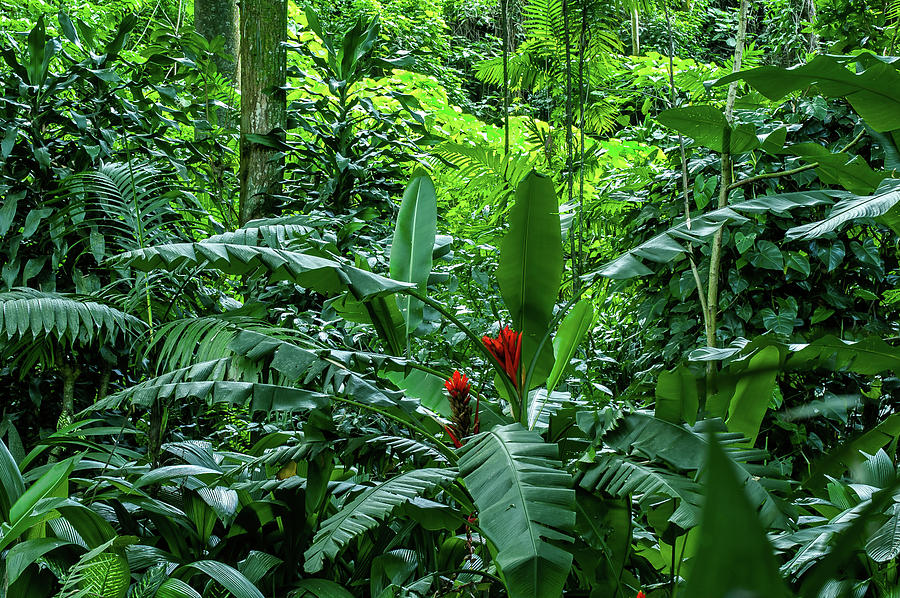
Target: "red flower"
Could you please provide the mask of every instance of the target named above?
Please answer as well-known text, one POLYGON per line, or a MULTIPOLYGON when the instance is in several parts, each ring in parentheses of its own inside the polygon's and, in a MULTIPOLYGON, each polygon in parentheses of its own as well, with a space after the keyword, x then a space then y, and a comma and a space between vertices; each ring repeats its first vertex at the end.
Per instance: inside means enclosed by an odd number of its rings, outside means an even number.
MULTIPOLYGON (((467 377, 456 370, 451 378, 445 381, 444 385, 450 396, 449 402, 452 414, 452 423, 445 428, 455 447, 459 449, 462 445, 462 440, 470 434, 471 420, 471 410, 469 406, 470 399, 469 395, 470 385, 467 377)), ((477 412, 476 414, 476 432, 477 430, 477 412)))
POLYGON ((504 327, 499 333, 498 338, 493 338, 485 336, 481 339, 485 345, 492 354, 500 363, 516 388, 519 387, 518 373, 519 365, 521 358, 522 334, 513 330, 508 327, 504 327))
POLYGON ((447 389, 451 397, 456 401, 460 403, 467 403, 470 386, 467 376, 463 375, 457 370, 455 370, 453 376, 444 383, 445 388, 447 389))
POLYGON ((644 591, 639 591, 636 597, 637 598, 646 598, 646 595, 642 592, 644 591))

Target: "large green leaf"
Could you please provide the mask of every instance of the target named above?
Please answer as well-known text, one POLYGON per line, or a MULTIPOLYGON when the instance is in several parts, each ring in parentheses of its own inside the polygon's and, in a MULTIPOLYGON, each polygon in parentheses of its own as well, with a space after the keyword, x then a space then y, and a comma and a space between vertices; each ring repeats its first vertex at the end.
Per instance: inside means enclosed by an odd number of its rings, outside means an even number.
POLYGON ((779 572, 772 547, 736 473, 733 464, 716 442, 710 442, 705 484, 707 493, 698 548, 688 580, 685 595, 707 598, 722 598, 738 595, 759 598, 777 598, 790 596, 779 572))
POLYGON ((216 360, 160 376, 106 397, 92 406, 92 410, 116 408, 128 400, 133 404, 146 407, 161 399, 172 401, 193 399, 205 401, 209 404, 224 403, 231 405, 248 406, 251 412, 261 411, 267 413, 279 411, 309 410, 323 407, 330 403, 330 398, 323 393, 282 385, 226 380, 178 380, 182 376, 196 375, 200 379, 206 374, 215 375, 214 364, 223 360, 216 360))
POLYGON ((786 239, 798 239, 802 240, 819 238, 826 234, 837 230, 846 224, 862 218, 874 218, 884 216, 900 201, 900 181, 892 180, 887 180, 878 188, 874 194, 866 196, 851 196, 844 199, 835 204, 828 215, 824 220, 795 227, 788 230, 786 234, 786 239))
MULTIPOLYGON (((515 203, 509 213, 509 229, 501 243, 497 278, 503 300, 511 314, 514 328, 523 333, 522 364, 528 365, 536 352, 539 341, 546 333, 559 292, 563 269, 563 259, 558 201, 552 180, 533 172, 520 183, 517 189, 515 203)), ((538 367, 532 380, 535 385, 541 383, 553 366, 552 344, 545 343, 538 360, 538 367)))
POLYGON ((726 421, 729 431, 739 433, 746 437, 749 447, 754 445, 764 416, 772 399, 780 362, 780 352, 776 347, 770 346, 762 349, 751 359, 747 368, 741 373, 728 409, 729 416, 726 421))
POLYGON ((699 406, 699 395, 697 391, 697 380, 691 371, 682 365, 673 370, 660 372, 655 391, 656 402, 655 407, 655 417, 678 424, 684 421, 691 425, 695 423, 699 406))
MULTIPOLYGON (((437 213, 437 202, 435 189, 431 178, 423 171, 416 171, 404 193, 398 215, 390 252, 390 275, 392 279, 415 284, 423 291, 432 267, 432 257, 436 233, 437 213)), ((408 296, 398 297, 398 302, 405 319, 407 336, 420 323, 423 315, 423 305, 420 301, 408 296)))
POLYGON ((344 587, 330 580, 315 578, 307 578, 296 582, 294 590, 289 593, 290 598, 353 598, 353 594, 344 587))
POLYGON ((742 447, 743 435, 726 432, 722 420, 706 420, 699 422, 692 428, 659 419, 645 412, 630 413, 610 426, 597 426, 600 415, 590 412, 581 412, 577 424, 596 441, 623 454, 633 455, 637 454, 649 459, 686 472, 695 472, 704 468, 709 440, 707 431, 715 431, 718 440, 727 445, 729 454, 753 503, 766 526, 786 530, 789 525, 787 516, 767 488, 770 484, 762 485, 757 466, 744 462, 759 458, 766 453, 742 447))
POLYGON ((593 303, 587 299, 583 299, 574 306, 561 322, 553 342, 555 357, 554 365, 547 379, 546 386, 548 394, 554 390, 574 355, 579 344, 585 335, 590 329, 593 323, 594 314, 593 303))
POLYGON ((788 345, 793 354, 787 359, 787 367, 793 368, 824 367, 829 369, 850 371, 869 376, 873 376, 888 371, 900 374, 900 348, 891 346, 879 337, 868 337, 856 342, 842 340, 832 335, 826 335, 808 344, 788 345))
POLYGON ((872 61, 866 69, 859 73, 854 73, 835 57, 819 55, 806 64, 789 68, 765 66, 729 75, 716 81, 715 85, 722 85, 738 80, 744 80, 768 98, 777 100, 792 92, 815 85, 818 92, 828 97, 845 97, 866 123, 880 133, 900 128, 900 77, 895 66, 878 60, 872 61))
POLYGON ((544 442, 539 434, 525 429, 518 423, 495 427, 470 440, 461 451, 459 463, 460 471, 479 511, 479 527, 496 549, 496 562, 502 573, 510 598, 554 597, 560 595, 572 563, 572 555, 556 543, 572 540, 568 534, 573 528, 575 520, 574 493, 571 489, 572 479, 558 460, 557 445, 544 442))
POLYGON ((753 149, 760 144, 754 126, 746 124, 732 128, 728 125, 723 112, 719 109, 710 105, 694 105, 664 110, 657 116, 657 120, 664 125, 674 129, 686 136, 691 138, 698 144, 709 148, 719 153, 724 152, 725 130, 731 128, 728 151, 732 154, 744 153, 753 149))
POLYGON ((826 335, 810 343, 784 343, 772 334, 766 334, 749 341, 741 339, 724 348, 704 348, 693 351, 690 355, 690 359, 696 361, 708 361, 721 360, 726 364, 736 364, 745 362, 764 348, 770 346, 777 347, 784 357, 786 369, 795 368, 821 368, 838 371, 848 371, 870 376, 889 371, 900 374, 900 347, 892 346, 879 337, 867 337, 857 341, 846 341, 832 335, 826 335))
POLYGON ((864 461, 863 453, 868 454, 874 454, 880 449, 890 444, 892 454, 896 452, 896 448, 900 435, 900 414, 894 414, 889 416, 875 427, 843 443, 829 451, 826 455, 812 464, 810 475, 802 484, 802 488, 818 488, 827 482, 828 476, 838 476, 842 473, 858 465, 864 461))
POLYGON ((42 499, 54 496, 60 496, 56 491, 63 489, 61 496, 67 495, 68 477, 74 469, 78 459, 76 456, 56 463, 28 488, 12 506, 9 515, 10 522, 14 522, 31 513, 37 503, 42 499))
POLYGON ((49 552, 62 546, 73 545, 67 540, 52 538, 35 538, 14 545, 6 555, 6 580, 9 585, 13 584, 26 569, 30 565, 49 552))
POLYGON ((201 594, 180 579, 170 578, 165 581, 158 589, 156 594, 156 598, 201 598, 201 594))
POLYGON ((686 530, 699 524, 702 501, 702 487, 690 477, 669 471, 636 456, 623 455, 610 451, 596 453, 593 464, 584 465, 578 481, 581 487, 593 491, 600 490, 616 497, 635 497, 640 504, 648 506, 661 497, 678 499, 680 502, 668 520, 686 530))
POLYGON ((304 554, 305 560, 304 569, 311 574, 320 571, 324 566, 326 559, 332 559, 355 537, 375 527, 394 512, 400 506, 439 486, 449 483, 456 477, 456 472, 448 469, 427 468, 403 473, 365 491, 323 523, 317 532, 311 545, 304 554))
POLYGON ((865 548, 866 552, 871 559, 877 562, 882 563, 891 561, 900 555, 900 505, 894 503, 888 511, 889 519, 869 538, 865 548))
POLYGON ((813 162, 817 163, 816 171, 821 181, 827 185, 835 184, 840 185, 852 193, 863 195, 869 194, 875 191, 884 178, 884 174, 876 173, 861 156, 852 156, 846 153, 833 153, 823 146, 813 143, 802 143, 789 146, 786 151, 801 157, 808 162, 813 162))

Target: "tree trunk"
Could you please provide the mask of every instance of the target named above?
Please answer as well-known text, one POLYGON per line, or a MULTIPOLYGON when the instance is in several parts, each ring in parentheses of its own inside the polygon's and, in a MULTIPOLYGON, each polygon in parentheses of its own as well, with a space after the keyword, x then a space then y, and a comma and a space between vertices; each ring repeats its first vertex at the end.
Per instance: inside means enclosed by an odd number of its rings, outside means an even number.
MULTIPOLYGON (((66 427, 73 423, 75 384, 81 372, 79 367, 66 363, 60 368, 59 373, 62 378, 63 384, 61 412, 60 416, 57 422, 57 431, 66 427)), ((62 445, 57 445, 51 452, 47 462, 57 462, 64 451, 62 445)))
POLYGON ((632 55, 636 56, 640 55, 640 26, 638 9, 635 7, 630 10, 631 31, 632 39, 632 55))
MULTIPOLYGON (((706 328, 707 346, 713 348, 717 347, 717 321, 719 306, 719 278, 721 269, 723 229, 719 228, 714 235, 710 257, 707 304, 707 315, 706 328)), ((737 90, 737 81, 729 84, 725 109, 725 117, 727 124, 723 137, 723 152, 721 158, 721 176, 718 209, 725 208, 728 204, 728 188, 732 181, 732 159, 730 149, 731 128, 733 124, 733 113, 737 90)), ((740 72, 746 38, 749 6, 749 0, 741 0, 739 20, 734 57, 733 73, 740 72)), ((707 365, 707 397, 714 388, 715 366, 711 360, 707 365)))
POLYGON ((240 20, 241 112, 240 177, 240 224, 262 216, 272 209, 271 197, 279 192, 284 158, 277 158, 278 150, 249 140, 247 135, 270 135, 277 129, 286 127, 286 97, 284 89, 286 82, 286 51, 283 44, 286 40, 287 14, 286 0, 241 0, 240 20))
POLYGON ((194 20, 195 30, 210 42, 220 36, 224 38, 224 52, 229 58, 216 57, 215 61, 218 72, 231 81, 237 81, 240 60, 239 53, 239 16, 238 3, 234 0, 194 0, 194 20))

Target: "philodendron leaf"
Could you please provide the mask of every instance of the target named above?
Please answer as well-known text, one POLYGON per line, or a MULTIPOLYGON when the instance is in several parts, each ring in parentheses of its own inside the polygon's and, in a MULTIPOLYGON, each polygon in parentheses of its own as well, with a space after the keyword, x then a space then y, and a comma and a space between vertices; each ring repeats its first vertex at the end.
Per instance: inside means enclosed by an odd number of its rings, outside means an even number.
MULTIPOLYGON (((523 332, 522 363, 527 367, 536 352, 539 341, 547 330, 559 292, 563 268, 563 257, 558 203, 553 182, 550 178, 532 172, 518 185, 515 203, 509 213, 509 229, 502 241, 497 278, 503 300, 512 315, 514 329, 523 332)), ((552 345, 545 342, 531 383, 540 384, 553 366, 552 345)))
POLYGON ((688 580, 685 596, 709 598, 743 597, 750 598, 785 598, 789 595, 780 575, 777 562, 759 519, 735 473, 733 465, 716 441, 710 441, 706 474, 707 493, 699 539, 699 545, 688 580))
MULTIPOLYGON (((437 211, 436 192, 431 178, 423 171, 416 171, 404 193, 397 219, 390 255, 390 275, 392 279, 415 284, 423 291, 431 270, 436 233, 437 211)), ((421 322, 423 315, 423 304, 418 300, 407 295, 403 295, 396 298, 405 321, 406 336, 421 322)))
MULTIPOLYGON (((720 153, 726 150, 725 145, 725 131, 730 128, 722 111, 712 105, 694 105, 665 110, 657 116, 657 120, 664 125, 676 130, 686 136, 691 138, 698 144, 709 148, 720 153)), ((759 143, 754 126, 745 124, 732 128, 727 151, 732 154, 745 153, 757 147, 759 143)))

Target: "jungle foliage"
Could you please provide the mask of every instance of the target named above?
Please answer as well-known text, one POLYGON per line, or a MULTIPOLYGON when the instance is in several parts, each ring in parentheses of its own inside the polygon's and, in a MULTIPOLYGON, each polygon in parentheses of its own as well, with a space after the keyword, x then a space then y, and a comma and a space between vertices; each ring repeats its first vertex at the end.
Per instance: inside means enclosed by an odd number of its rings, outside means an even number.
POLYGON ((897 597, 900 549, 900 381, 900 59, 896 58, 900 3, 791 0, 602 3, 591 0, 347 0, 288 4, 285 73, 286 127, 248 137, 271 152, 280 177, 261 218, 240 223, 240 88, 221 72, 225 42, 198 34, 185 2, 133 0, 65 8, 25 0, 0 7, 0 598, 250 598, 460 596, 659 598, 897 597))

